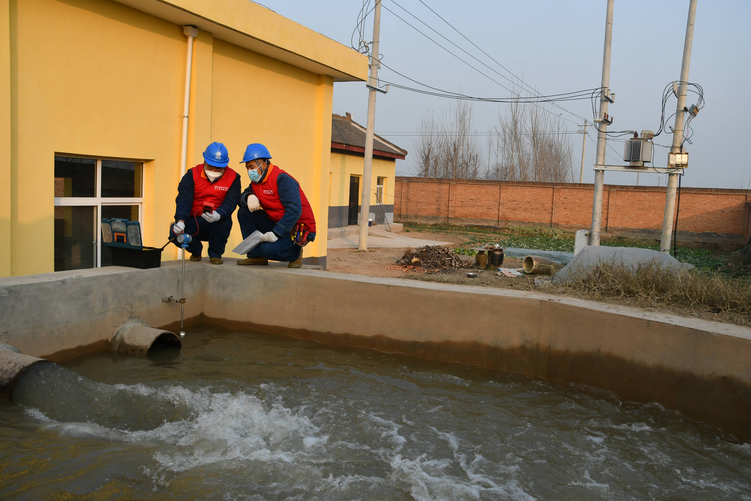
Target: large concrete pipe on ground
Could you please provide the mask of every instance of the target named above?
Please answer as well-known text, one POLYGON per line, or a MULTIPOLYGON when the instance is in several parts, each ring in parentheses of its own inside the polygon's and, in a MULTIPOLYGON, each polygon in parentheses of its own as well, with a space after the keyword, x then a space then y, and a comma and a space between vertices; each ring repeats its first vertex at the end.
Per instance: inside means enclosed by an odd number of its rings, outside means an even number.
POLYGON ((525 273, 532 274, 549 274, 553 272, 554 263, 546 258, 532 255, 533 256, 526 256, 523 261, 523 268, 525 273))
POLYGON ((117 331, 112 340, 112 350, 127 354, 144 355, 148 355, 152 349, 177 349, 181 348, 181 343, 177 335, 172 332, 159 329, 155 329, 147 325, 141 319, 128 319, 117 331))
POLYGON ((14 385, 22 373, 31 366, 41 362, 48 362, 43 359, 22 354, 14 347, 10 345, 0 343, 0 401, 6 402, 10 401, 14 385))

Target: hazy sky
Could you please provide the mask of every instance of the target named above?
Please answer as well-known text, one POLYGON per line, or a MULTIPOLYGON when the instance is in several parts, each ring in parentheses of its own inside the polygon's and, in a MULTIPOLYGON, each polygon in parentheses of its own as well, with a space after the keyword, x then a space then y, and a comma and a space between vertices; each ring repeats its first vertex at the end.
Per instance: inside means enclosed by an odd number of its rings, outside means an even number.
MULTIPOLYGON (((607 0, 483 1, 460 2, 443 0, 383 0, 380 48, 383 63, 403 76, 382 65, 378 79, 417 88, 421 87, 403 77, 447 91, 482 97, 510 97, 508 79, 519 78, 542 94, 549 95, 600 87, 607 0), (427 9, 426 4, 444 19, 427 9)), ((744 85, 751 80, 751 0, 699 0, 697 8, 689 80, 703 86, 705 106, 691 124, 693 145, 686 146, 691 158, 681 185, 689 186, 751 189, 751 155, 745 151, 746 140, 744 85)), ((661 119, 663 88, 680 77, 689 0, 615 0, 610 81, 611 91, 616 93, 616 102, 608 107, 615 120, 609 130, 657 130, 661 119)), ((377 94, 376 133, 412 152, 421 120, 428 112, 440 119, 455 101, 392 88, 385 94, 377 94)), ((264 0, 259 3, 280 14, 345 45, 358 44, 356 27, 363 0, 264 0)), ((553 114, 563 119, 573 143, 575 179, 579 176, 583 136, 575 133, 584 120, 593 121, 591 102, 587 100, 558 103, 563 109, 551 107, 553 114)), ((367 123, 367 90, 364 83, 335 83, 333 112, 342 115, 349 111, 362 126, 367 123)), ((474 127, 482 144, 506 107, 502 103, 473 103, 474 127)), ((592 182, 597 133, 590 127, 586 146, 584 182, 592 182)), ((608 142, 607 164, 622 164, 623 138, 608 142)), ((636 184, 636 174, 606 172, 605 184, 636 184)), ((640 174, 639 185, 665 185, 665 176, 640 174)), ((416 169, 410 157, 397 163, 398 175, 412 175, 416 169)), ((668 149, 655 146, 655 166, 666 166, 668 149)), ((671 146, 672 136, 664 133, 655 139, 656 144, 671 146)), ((373 14, 365 22, 367 40, 372 40, 373 14)), ((666 116, 674 114, 677 101, 673 96, 666 105, 666 116)), ((688 93, 687 105, 696 103, 696 94, 688 93)))

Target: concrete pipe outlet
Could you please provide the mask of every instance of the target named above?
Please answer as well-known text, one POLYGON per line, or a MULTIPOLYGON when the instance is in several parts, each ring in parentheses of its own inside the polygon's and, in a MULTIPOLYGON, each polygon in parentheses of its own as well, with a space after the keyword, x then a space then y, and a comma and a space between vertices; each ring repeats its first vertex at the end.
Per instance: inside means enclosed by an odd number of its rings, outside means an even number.
POLYGON ((118 330, 112 340, 112 350, 125 354, 142 355, 149 355, 151 352, 159 350, 179 350, 182 346, 181 342, 178 336, 172 332, 153 328, 145 324, 136 318, 125 322, 118 330))

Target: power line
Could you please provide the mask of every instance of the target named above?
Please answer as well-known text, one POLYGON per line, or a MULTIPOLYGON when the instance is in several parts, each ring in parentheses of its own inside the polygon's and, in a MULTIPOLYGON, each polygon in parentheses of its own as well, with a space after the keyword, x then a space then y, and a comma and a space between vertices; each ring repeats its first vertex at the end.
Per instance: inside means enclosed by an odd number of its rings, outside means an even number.
MULTIPOLYGON (((493 78, 483 72, 452 52, 429 36, 424 33, 413 25, 384 5, 383 8, 385 9, 406 24, 426 38, 460 61, 496 84, 514 94, 514 91, 505 86, 493 78)), ((568 119, 561 117, 564 120, 578 125, 578 123, 568 119)), ((541 107, 540 109, 548 113, 552 113, 552 112, 541 107)), ((536 106, 538 105, 533 102, 530 103, 536 106)), ((402 6, 398 6, 407 12, 402 6)), ((420 19, 410 13, 414 17, 419 20, 420 19)), ((394 4, 398 5, 397 3, 392 1, 394 4)), ((408 88, 404 90, 413 90, 408 88)), ((464 50, 461 47, 460 50, 464 50)), ((449 40, 450 43, 454 43, 452 42, 449 40)), ((473 58, 474 56, 469 55, 473 58)), ((509 79, 504 76, 507 80, 509 79)), ((442 97, 447 97, 445 96, 439 96, 442 97)), ((573 114, 577 117, 578 115, 573 114)), ((580 117, 583 119, 585 117, 580 117)), ((443 35, 441 35, 444 39, 443 35)), ((415 80, 409 79, 413 81, 415 80)), ((569 112, 567 110, 563 110, 569 112)))
MULTIPOLYGON (((532 91, 533 94, 539 94, 539 92, 529 85, 522 79, 516 75, 478 46, 434 10, 422 0, 420 2, 457 33, 491 60, 532 91)), ((581 119, 586 119, 582 116, 569 111, 562 107, 555 105, 553 105, 568 113, 581 119)))
POLYGON ((385 67, 397 74, 427 88, 436 90, 435 92, 427 91, 406 86, 386 80, 380 81, 396 88, 435 97, 482 102, 514 104, 515 103, 527 104, 546 103, 554 104, 556 102, 585 100, 589 99, 589 90, 545 96, 529 97, 480 97, 470 96, 465 94, 442 90, 417 81, 397 72, 384 63, 380 63, 385 67))
MULTIPOLYGON (((377 135, 381 136, 398 137, 428 137, 438 135, 435 133, 417 131, 413 132, 406 131, 404 132, 377 132, 377 135)), ((532 136, 536 134, 549 135, 559 134, 564 135, 574 135, 579 133, 575 131, 542 131, 535 133, 518 133, 518 135, 525 136, 532 136)), ((469 132, 462 135, 473 136, 494 136, 500 134, 496 132, 469 132)))
POLYGON ((363 54, 369 54, 369 45, 364 39, 365 22, 368 16, 375 8, 375 6, 368 10, 371 0, 363 0, 363 6, 358 14, 357 23, 351 35, 350 44, 351 42, 351 48, 363 54), (353 41, 355 33, 358 33, 358 47, 355 47, 353 41))

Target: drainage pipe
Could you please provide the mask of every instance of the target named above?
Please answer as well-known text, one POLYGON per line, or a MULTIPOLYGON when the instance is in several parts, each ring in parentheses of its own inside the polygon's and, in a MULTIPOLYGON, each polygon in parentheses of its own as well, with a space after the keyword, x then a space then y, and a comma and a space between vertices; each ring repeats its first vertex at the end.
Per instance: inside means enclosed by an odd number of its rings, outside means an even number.
POLYGON ((524 272, 530 274, 547 274, 552 273, 554 263, 548 259, 538 256, 528 256, 524 258, 523 265, 524 272))
POLYGON ((187 50, 187 55, 184 94, 184 100, 182 130, 181 157, 181 167, 180 180, 184 176, 186 171, 187 153, 188 126, 189 116, 190 94, 192 67, 193 39, 197 36, 197 28, 190 26, 183 26, 183 32, 188 37, 187 50))
POLYGON ((142 355, 147 355, 151 349, 156 347, 181 348, 181 343, 178 337, 173 333, 169 331, 159 329, 155 329, 147 325, 139 319, 132 319, 125 322, 116 332, 111 342, 112 350, 127 354, 142 355))
POLYGON ((15 347, 8 345, 0 345, 0 401, 7 402, 11 400, 12 391, 15 384, 22 373, 28 368, 41 362, 51 363, 43 359, 22 354, 15 347))
MULTIPOLYGON (((185 79, 184 94, 184 103, 182 121, 182 133, 180 170, 180 181, 186 172, 188 132, 190 95, 192 68, 193 40, 198 35, 197 28, 190 26, 183 26, 183 32, 188 37, 187 50, 187 55, 185 79)), ((178 249, 178 258, 184 253, 184 249, 178 249)))

